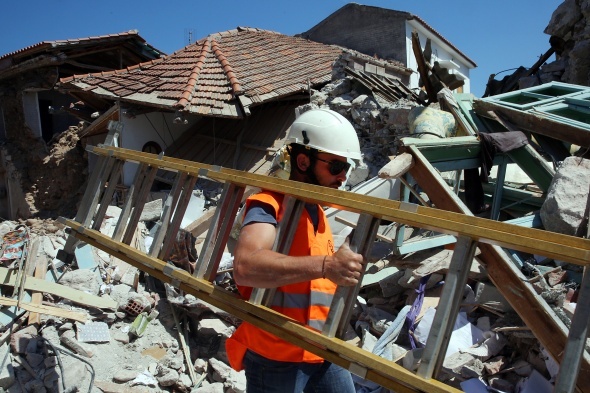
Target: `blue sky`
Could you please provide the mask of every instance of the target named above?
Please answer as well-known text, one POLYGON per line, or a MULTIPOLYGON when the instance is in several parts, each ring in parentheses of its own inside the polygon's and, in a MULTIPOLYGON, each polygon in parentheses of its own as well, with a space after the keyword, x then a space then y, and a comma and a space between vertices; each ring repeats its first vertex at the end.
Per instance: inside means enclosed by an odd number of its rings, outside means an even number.
MULTIPOLYGON (((299 0, 287 2, 279 0, 210 0, 166 1, 146 0, 140 1, 118 0, 87 1, 59 0, 20 0, 10 2, 10 11, 0 13, 0 56, 43 41, 77 38, 118 33, 134 29, 149 43, 169 55, 189 43, 189 32, 193 41, 211 33, 232 29, 238 26, 257 27, 291 35, 304 32, 350 1, 344 0, 299 0)), ((531 67, 549 48, 549 36, 543 32, 550 20, 553 12, 562 2, 557 0, 497 0, 493 1, 473 0, 413 0, 404 2, 391 0, 365 0, 362 4, 409 12, 419 16, 479 65, 472 72, 472 93, 479 98, 483 94, 489 75, 495 73, 500 78, 512 72, 499 72, 520 66, 531 67)))

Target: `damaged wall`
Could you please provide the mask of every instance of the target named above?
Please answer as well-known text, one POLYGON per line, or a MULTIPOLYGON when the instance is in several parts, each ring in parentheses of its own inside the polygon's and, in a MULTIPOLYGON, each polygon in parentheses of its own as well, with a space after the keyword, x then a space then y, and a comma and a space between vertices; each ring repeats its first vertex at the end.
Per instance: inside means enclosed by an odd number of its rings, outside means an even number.
POLYGON ((533 76, 521 81, 520 88, 528 87, 552 81, 559 81, 572 84, 590 86, 590 0, 566 0, 557 7, 543 33, 550 35, 549 41, 550 47, 555 50, 556 60, 542 66, 538 75, 533 76))

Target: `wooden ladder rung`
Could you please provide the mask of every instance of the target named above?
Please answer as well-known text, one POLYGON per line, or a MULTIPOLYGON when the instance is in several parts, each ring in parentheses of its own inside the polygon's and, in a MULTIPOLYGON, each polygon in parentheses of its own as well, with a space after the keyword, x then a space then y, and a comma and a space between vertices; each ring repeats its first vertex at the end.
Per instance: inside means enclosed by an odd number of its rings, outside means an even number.
POLYGON ((233 225, 235 220, 236 215, 242 201, 246 187, 226 182, 221 197, 221 205, 217 207, 216 211, 207 234, 203 248, 198 258, 195 274, 196 277, 205 279, 209 281, 213 281, 215 277, 233 225))

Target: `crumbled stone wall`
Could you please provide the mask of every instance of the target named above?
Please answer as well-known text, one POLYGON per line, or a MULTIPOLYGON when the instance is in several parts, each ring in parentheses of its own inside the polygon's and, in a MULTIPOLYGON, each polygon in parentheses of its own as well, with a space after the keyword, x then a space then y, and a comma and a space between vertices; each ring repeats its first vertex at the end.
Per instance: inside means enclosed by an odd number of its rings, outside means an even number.
POLYGON ((540 72, 541 83, 552 81, 560 81, 566 83, 590 86, 590 0, 566 0, 555 10, 544 32, 550 36, 549 42, 556 53, 556 60, 548 63, 541 67, 540 72))

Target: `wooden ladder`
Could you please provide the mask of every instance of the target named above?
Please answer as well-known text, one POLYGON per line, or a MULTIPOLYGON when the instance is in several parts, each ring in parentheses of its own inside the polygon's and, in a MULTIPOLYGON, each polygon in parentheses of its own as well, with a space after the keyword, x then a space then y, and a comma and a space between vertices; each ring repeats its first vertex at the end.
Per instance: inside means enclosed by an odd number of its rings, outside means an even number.
MULTIPOLYGON (((590 249, 590 240, 522 227, 398 201, 383 199, 224 168, 108 146, 91 147, 87 149, 101 158, 99 167, 95 169, 75 220, 60 218, 61 222, 71 228, 72 237, 97 247, 182 290, 349 370, 359 376, 398 392, 458 392, 454 388, 432 378, 441 367, 476 246, 480 243, 498 245, 587 266, 590 249), (213 284, 229 236, 247 187, 254 187, 285 194, 286 213, 278 228, 278 236, 273 248, 281 253, 287 251, 304 204, 308 202, 361 213, 350 245, 353 250, 367 256, 374 241, 380 221, 384 219, 452 235, 458 238, 440 302, 417 375, 394 363, 340 340, 347 327, 360 286, 338 288, 322 332, 314 331, 266 307, 273 294, 272 290, 255 289, 250 300, 245 301, 213 284), (223 192, 209 229, 193 275, 165 261, 178 231, 196 181, 200 178, 223 182, 223 192), (160 225, 148 254, 143 253, 129 246, 157 170, 176 172, 173 188, 165 203, 160 225), (125 162, 134 162, 140 165, 129 191, 113 236, 109 238, 98 231, 125 162)), ((589 391, 583 382, 581 391, 589 391)))

